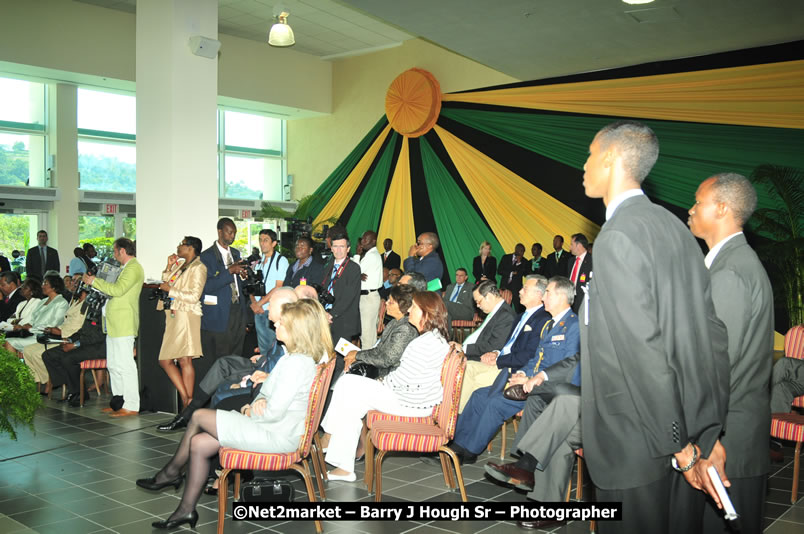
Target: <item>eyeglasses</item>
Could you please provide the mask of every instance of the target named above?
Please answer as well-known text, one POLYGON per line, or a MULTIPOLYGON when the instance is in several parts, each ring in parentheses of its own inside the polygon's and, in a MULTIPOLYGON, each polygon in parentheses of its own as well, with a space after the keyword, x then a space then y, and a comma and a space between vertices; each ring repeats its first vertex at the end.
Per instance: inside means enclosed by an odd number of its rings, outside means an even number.
POLYGON ((178 246, 190 246, 185 241, 181 241, 178 246))

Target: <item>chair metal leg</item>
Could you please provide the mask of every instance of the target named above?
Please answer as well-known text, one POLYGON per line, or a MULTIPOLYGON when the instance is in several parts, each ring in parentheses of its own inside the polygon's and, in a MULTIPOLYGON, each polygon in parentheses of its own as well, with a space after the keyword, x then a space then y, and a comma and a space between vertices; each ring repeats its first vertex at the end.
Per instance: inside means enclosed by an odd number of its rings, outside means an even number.
POLYGON ((371 495, 374 489, 374 479, 375 477, 374 472, 375 450, 370 433, 367 437, 365 444, 365 469, 364 480, 369 495, 371 495))
POLYGON ((241 470, 237 470, 235 473, 235 477, 233 491, 233 499, 237 501, 240 495, 241 477, 241 470))
POLYGON ((232 469, 223 469, 219 478, 218 501, 218 513, 217 534, 223 534, 224 530, 224 523, 228 497, 228 476, 232 469))
POLYGON ((83 407, 85 400, 85 370, 81 368, 80 372, 79 387, 79 406, 83 407))
POLYGON ((797 500, 797 494, 799 481, 800 459, 800 455, 802 446, 802 442, 800 440, 796 445, 794 457, 794 468, 791 501, 792 504, 795 504, 797 500))
MULTIPOLYGON (((316 502, 315 494, 309 470, 303 462, 291 465, 290 468, 300 473, 304 480, 309 502, 316 502)), ((316 520, 315 523, 316 532, 320 534, 323 530, 321 522, 316 520)))
POLYGON ((380 450, 376 457, 374 469, 374 478, 376 489, 375 498, 375 502, 381 502, 382 488, 382 462, 387 451, 380 450))
POLYGON ((502 435, 501 439, 502 439, 500 454, 500 460, 504 460, 506 451, 507 443, 507 421, 504 421, 502 425, 501 431, 502 435))
POLYGON ((452 474, 446 455, 442 455, 441 453, 438 453, 446 486, 451 490, 455 490, 455 482, 452 476, 452 474))
POLYGON ((312 462, 317 484, 318 485, 320 497, 322 501, 326 501, 326 494, 323 481, 323 477, 325 472, 325 469, 321 455, 320 449, 313 442, 310 453, 310 461, 312 462))
POLYGON ((576 497, 576 501, 581 501, 583 493, 583 475, 584 463, 582 457, 578 456, 577 459, 577 474, 576 497))
POLYGON ((439 452, 443 452, 447 454, 450 458, 454 467, 458 485, 461 494, 462 502, 468 502, 463 478, 459 460, 456 454, 449 448, 445 446, 441 446, 439 449, 439 452))

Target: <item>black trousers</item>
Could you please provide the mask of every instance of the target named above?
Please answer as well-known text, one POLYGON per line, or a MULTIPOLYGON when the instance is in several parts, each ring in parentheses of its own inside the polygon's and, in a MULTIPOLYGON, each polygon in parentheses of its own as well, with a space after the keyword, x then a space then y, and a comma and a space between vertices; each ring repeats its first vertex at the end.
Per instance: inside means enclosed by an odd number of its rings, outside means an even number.
POLYGON ((42 359, 48 371, 53 387, 65 384, 69 393, 79 394, 80 382, 80 363, 85 360, 105 358, 105 343, 78 347, 68 352, 64 351, 61 345, 54 346, 43 353, 42 359))
POLYGON ((193 361, 196 374, 196 387, 200 386, 200 381, 207 373, 218 358, 225 355, 242 355, 246 330, 245 317, 240 305, 232 303, 226 328, 223 332, 217 332, 201 329, 201 340, 203 357, 193 361))
POLYGON ((741 534, 757 534, 762 532, 767 482, 767 474, 755 477, 735 478, 729 477, 731 485, 727 490, 739 517, 736 525, 732 524, 724 519, 722 510, 718 509, 712 500, 708 499, 705 507, 703 521, 703 532, 707 534, 712 533, 722 533, 738 532, 737 526, 741 534))

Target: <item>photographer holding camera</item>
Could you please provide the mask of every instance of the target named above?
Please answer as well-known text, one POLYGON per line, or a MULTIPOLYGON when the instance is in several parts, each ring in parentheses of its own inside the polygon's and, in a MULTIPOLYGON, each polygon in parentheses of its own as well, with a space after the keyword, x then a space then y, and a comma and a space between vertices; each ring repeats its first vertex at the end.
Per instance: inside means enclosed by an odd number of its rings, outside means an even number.
POLYGON ((260 354, 268 356, 269 360, 269 372, 273 367, 281 352, 273 353, 276 340, 276 334, 271 328, 268 317, 269 301, 272 291, 277 287, 283 286, 288 267, 288 261, 275 250, 278 244, 276 233, 270 229, 264 229, 259 232, 259 243, 262 255, 254 270, 260 277, 263 287, 264 296, 249 295, 251 308, 254 313, 255 324, 260 354))
POLYGON ((203 247, 200 238, 186 235, 177 247, 177 253, 169 256, 166 268, 162 274, 162 283, 155 292, 155 297, 160 299, 157 305, 157 310, 164 310, 166 318, 165 327, 159 358, 159 364, 168 376, 180 395, 183 407, 187 406, 192 399, 195 379, 195 371, 191 360, 202 356, 201 335, 201 305, 200 300, 207 277, 207 267, 198 259, 203 247), (174 364, 174 360, 178 363, 178 367, 174 364))
MULTIPOLYGON (((113 245, 113 257, 123 266, 114 284, 89 274, 84 274, 82 279, 84 283, 93 287, 111 297, 105 308, 103 325, 106 332, 107 365, 110 376, 113 395, 121 395, 124 400, 123 407, 110 415, 114 417, 138 415, 140 403, 137 366, 134 361, 133 347, 139 326, 139 297, 144 279, 144 270, 135 257, 136 253, 134 243, 128 238, 118 238, 113 245)), ((104 411, 113 411, 111 407, 104 411)))

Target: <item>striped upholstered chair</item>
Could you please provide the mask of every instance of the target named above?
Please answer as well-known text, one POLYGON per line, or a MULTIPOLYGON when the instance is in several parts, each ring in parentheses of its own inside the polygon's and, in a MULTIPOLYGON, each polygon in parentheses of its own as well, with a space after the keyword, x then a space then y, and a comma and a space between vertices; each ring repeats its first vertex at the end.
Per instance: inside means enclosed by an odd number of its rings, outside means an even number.
POLYGON ((417 418, 397 416, 371 411, 367 414, 368 439, 366 439, 366 482, 370 493, 376 481, 375 501, 381 502, 382 461, 388 451, 430 453, 439 452, 445 481, 448 487, 455 488, 452 470, 448 469, 447 458, 451 459, 456 474, 462 500, 467 501, 463 479, 457 455, 446 444, 453 438, 457 419, 460 395, 466 364, 465 356, 462 351, 450 349, 442 367, 441 380, 443 388, 442 402, 435 407, 431 416, 417 418), (375 460, 374 453, 376 448, 378 452, 375 460))
MULTIPOLYGON (((80 391, 79 396, 80 402, 80 406, 84 406, 85 396, 85 378, 86 370, 90 370, 92 374, 94 383, 96 384, 97 390, 98 395, 101 395, 100 387, 97 387, 99 383, 97 376, 96 371, 106 371, 108 376, 107 361, 104 357, 97 359, 91 359, 80 362, 80 391)), ((107 385, 109 382, 109 378, 107 375, 107 379, 103 385, 104 390, 108 393, 107 385)))
MULTIPOLYGON (((227 508, 228 490, 228 474, 235 469, 235 478, 234 495, 238 496, 240 489, 240 470, 277 471, 292 469, 300 473, 303 477, 310 502, 315 502, 316 498, 310 474, 310 470, 305 462, 310 457, 322 499, 326 499, 322 479, 322 466, 318 463, 316 455, 310 455, 313 437, 318 428, 322 414, 325 399, 334 370, 336 359, 332 358, 328 363, 319 365, 310 391, 305 429, 298 449, 290 453, 257 453, 222 447, 219 452, 220 463, 223 469, 220 478, 218 496, 218 534, 223 534, 225 513, 227 508)), ((315 528, 318 533, 322 532, 321 521, 315 521, 315 528)))
MULTIPOLYGON (((771 424, 771 434, 773 438, 796 442, 794 457, 794 467, 791 497, 791 503, 795 504, 797 500, 802 442, 804 442, 804 415, 794 412, 787 414, 773 414, 771 424)), ((799 325, 790 329, 785 336, 785 357, 804 359, 804 325, 799 325)), ((804 396, 800 396, 793 399, 792 406, 804 409, 804 396)))

